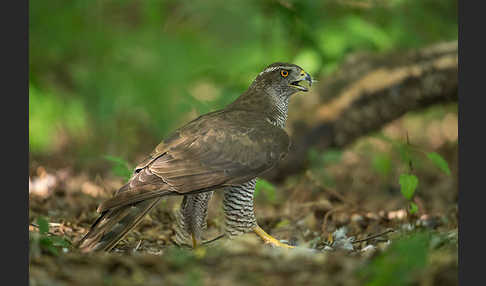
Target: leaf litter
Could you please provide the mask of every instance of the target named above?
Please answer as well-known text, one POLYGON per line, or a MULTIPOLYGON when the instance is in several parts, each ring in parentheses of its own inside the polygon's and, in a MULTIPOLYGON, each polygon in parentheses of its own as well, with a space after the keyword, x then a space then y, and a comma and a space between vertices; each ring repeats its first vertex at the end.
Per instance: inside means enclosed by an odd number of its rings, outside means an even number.
MULTIPOLYGON (((221 195, 216 193, 210 205, 208 227, 203 240, 209 241, 197 250, 174 245, 175 212, 181 200, 177 198, 169 198, 153 210, 134 231, 119 243, 112 253, 80 254, 69 242, 74 242, 82 236, 97 217, 96 208, 99 202, 106 198, 123 183, 123 179, 109 174, 95 174, 75 173, 70 170, 51 170, 44 168, 30 179, 29 190, 30 247, 29 264, 31 285, 185 285, 323 285, 392 285, 407 285, 411 284, 432 285, 439 281, 443 284, 457 285, 458 226, 455 194, 448 189, 441 192, 442 196, 427 196, 423 190, 414 194, 414 201, 419 207, 417 213, 409 213, 407 202, 400 194, 400 187, 388 195, 371 190, 382 188, 383 182, 373 178, 368 167, 364 169, 361 161, 354 161, 352 166, 340 163, 345 173, 334 166, 328 168, 333 173, 336 184, 333 188, 325 187, 315 179, 309 179, 309 174, 304 174, 275 187, 275 195, 269 196, 264 194, 255 198, 256 212, 259 224, 271 235, 297 247, 291 250, 270 247, 250 233, 234 239, 224 237, 211 241, 223 233, 223 217, 221 209, 221 195), (367 171, 369 178, 364 186, 351 183, 346 173, 351 173, 361 182, 367 171), (40 242, 42 237, 50 242, 40 242), (49 229, 45 233, 45 221, 49 229)), ((420 182, 421 189, 438 188, 430 178, 420 182)), ((453 184, 442 184, 445 188, 453 184)), ((452 180, 450 175, 444 180, 452 180)))

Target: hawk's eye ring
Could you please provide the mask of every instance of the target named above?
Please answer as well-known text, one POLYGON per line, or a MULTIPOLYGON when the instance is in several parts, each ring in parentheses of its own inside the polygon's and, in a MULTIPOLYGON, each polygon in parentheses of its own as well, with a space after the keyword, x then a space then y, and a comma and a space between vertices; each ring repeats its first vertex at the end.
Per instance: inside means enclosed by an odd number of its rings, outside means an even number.
POLYGON ((287 77, 289 73, 287 70, 281 70, 280 74, 281 74, 282 77, 287 77))

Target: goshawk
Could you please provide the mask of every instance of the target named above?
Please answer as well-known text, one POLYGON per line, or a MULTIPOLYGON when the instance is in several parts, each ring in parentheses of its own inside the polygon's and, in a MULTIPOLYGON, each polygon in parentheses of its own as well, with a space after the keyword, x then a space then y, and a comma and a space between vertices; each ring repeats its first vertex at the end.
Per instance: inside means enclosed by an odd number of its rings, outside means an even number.
POLYGON ((256 179, 262 173, 276 166, 288 153, 290 144, 289 137, 284 129, 286 121, 290 96, 300 91, 307 91, 312 83, 310 75, 297 65, 286 63, 273 63, 259 73, 249 88, 234 101, 223 109, 200 116, 172 133, 168 138, 158 145, 152 153, 136 167, 130 180, 116 192, 114 196, 99 205, 98 210, 101 214, 78 244, 80 249, 85 252, 101 250, 110 251, 163 197, 171 195, 184 195, 181 211, 183 215, 186 234, 192 236, 193 245, 197 244, 200 237, 200 230, 205 222, 207 205, 213 191, 224 190, 224 201, 225 223, 227 235, 233 236, 253 231, 267 243, 283 247, 291 247, 276 240, 259 227, 254 214, 253 195, 256 179))

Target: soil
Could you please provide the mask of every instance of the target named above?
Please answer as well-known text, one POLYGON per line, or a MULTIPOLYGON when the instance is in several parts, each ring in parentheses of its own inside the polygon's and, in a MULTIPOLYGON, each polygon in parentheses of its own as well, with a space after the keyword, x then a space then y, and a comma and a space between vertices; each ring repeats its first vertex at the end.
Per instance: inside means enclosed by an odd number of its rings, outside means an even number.
MULTIPOLYGON (((324 285, 458 285, 457 144, 444 143, 439 150, 449 164, 451 172, 449 176, 426 164, 414 167, 414 173, 420 181, 414 200, 419 210, 412 215, 408 208, 409 203, 401 194, 397 178, 404 168, 394 168, 386 177, 380 176, 371 166, 373 157, 365 156, 367 144, 377 141, 372 138, 365 138, 342 152, 340 161, 321 168, 313 168, 304 173, 287 179, 284 184, 275 186, 273 191, 260 191, 255 197, 255 207, 259 225, 271 235, 297 247, 293 249, 274 248, 264 244, 253 232, 234 239, 224 237, 207 243, 195 249, 185 246, 177 246, 173 241, 175 225, 174 214, 182 198, 169 198, 159 205, 109 253, 82 254, 74 246, 58 247, 59 253, 54 255, 41 242, 37 218, 43 217, 49 221, 49 233, 45 237, 63 237, 73 243, 82 236, 97 217, 96 206, 124 183, 124 179, 115 176, 108 170, 104 173, 77 172, 67 168, 49 168, 45 162, 32 161, 29 192, 30 242, 30 285, 324 285)), ((223 219, 220 194, 216 192, 211 202, 205 240, 209 241, 223 233, 223 219)))

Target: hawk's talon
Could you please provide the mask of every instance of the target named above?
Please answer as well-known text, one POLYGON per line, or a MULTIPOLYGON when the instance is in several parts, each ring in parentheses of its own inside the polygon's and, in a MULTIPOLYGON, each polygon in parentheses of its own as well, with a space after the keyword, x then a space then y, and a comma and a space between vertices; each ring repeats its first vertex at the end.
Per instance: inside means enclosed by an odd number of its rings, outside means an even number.
POLYGON ((281 242, 267 233, 261 228, 258 226, 256 226, 253 230, 259 237, 263 239, 265 244, 270 244, 275 247, 290 248, 295 248, 295 246, 289 245, 281 242))

